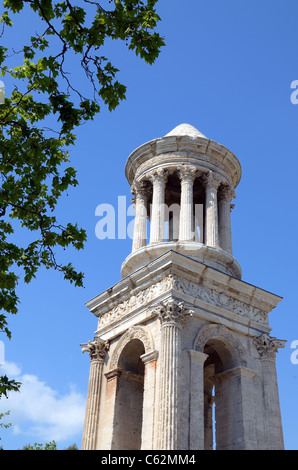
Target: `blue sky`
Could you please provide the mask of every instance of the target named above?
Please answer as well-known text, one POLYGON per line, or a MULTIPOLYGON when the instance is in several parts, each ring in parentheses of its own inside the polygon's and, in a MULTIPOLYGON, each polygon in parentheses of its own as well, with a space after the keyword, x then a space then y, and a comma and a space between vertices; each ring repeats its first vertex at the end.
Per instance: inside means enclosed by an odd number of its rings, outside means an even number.
MULTIPOLYGON (((85 272, 85 285, 84 289, 71 287, 58 273, 40 271, 38 278, 28 286, 19 285, 21 302, 19 313, 10 319, 11 341, 1 338, 5 344, 5 362, 0 371, 7 370, 23 383, 23 391, 0 401, 0 411, 10 410, 11 429, 1 430, 1 445, 6 449, 17 449, 28 443, 56 440, 60 449, 75 442, 80 448, 89 371, 89 357, 81 353, 80 344, 93 338, 97 322, 85 306, 85 302, 119 281, 121 264, 131 250, 131 239, 99 240, 95 235, 96 218, 94 209, 104 202, 117 207, 118 196, 126 196, 129 205, 131 194, 123 171, 128 155, 138 146, 150 140, 164 135, 181 123, 188 123, 196 127, 206 136, 224 145, 236 154, 242 166, 242 178, 237 190, 236 206, 232 213, 233 244, 234 256, 242 266, 243 280, 281 296, 283 300, 270 316, 271 335, 287 341, 286 347, 277 353, 277 369, 286 449, 298 449, 297 419, 298 365, 291 363, 291 342, 298 340, 297 281, 297 242, 298 224, 297 195, 298 106, 291 103, 291 82, 298 79, 298 37, 297 22, 298 6, 295 0, 278 1, 274 0, 251 1, 227 0, 159 0, 158 12, 163 20, 159 28, 166 41, 166 46, 154 66, 146 65, 119 44, 108 44, 108 52, 121 72, 119 78, 127 87, 127 98, 113 114, 104 109, 97 119, 79 129, 77 143, 71 154, 71 161, 78 171, 79 186, 62 199, 58 211, 61 219, 75 221, 87 230, 88 240, 84 251, 77 253, 69 252, 69 257, 77 267, 85 272)), ((6 93, 13 87, 5 79, 6 93)), ((18 22, 20 32, 24 22, 18 22)))

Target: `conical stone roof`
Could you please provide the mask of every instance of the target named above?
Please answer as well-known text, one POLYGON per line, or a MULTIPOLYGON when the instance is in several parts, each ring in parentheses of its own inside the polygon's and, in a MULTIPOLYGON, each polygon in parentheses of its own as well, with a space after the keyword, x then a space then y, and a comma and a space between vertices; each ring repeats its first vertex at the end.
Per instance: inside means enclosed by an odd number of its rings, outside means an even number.
POLYGON ((193 126, 185 123, 183 123, 174 128, 171 132, 165 135, 168 136, 183 136, 196 137, 207 138, 193 126))

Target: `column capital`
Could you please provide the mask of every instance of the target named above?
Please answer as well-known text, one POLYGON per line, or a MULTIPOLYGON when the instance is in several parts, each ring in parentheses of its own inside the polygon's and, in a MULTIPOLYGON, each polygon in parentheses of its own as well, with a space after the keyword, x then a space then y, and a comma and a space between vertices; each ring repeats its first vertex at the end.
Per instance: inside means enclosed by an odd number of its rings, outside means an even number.
POLYGON ((265 357, 269 357, 274 358, 276 353, 276 351, 277 353, 279 348, 284 348, 285 346, 286 340, 279 340, 275 337, 271 337, 267 334, 262 334, 259 336, 254 338, 254 343, 260 356, 264 358, 265 357))
POLYGON ((212 171, 210 170, 209 172, 204 175, 203 174, 202 181, 205 183, 206 187, 211 187, 215 189, 217 189, 222 182, 222 181, 219 176, 212 171))
POLYGON ((148 195, 149 188, 150 186, 148 181, 147 180, 143 180, 139 181, 134 180, 131 186, 131 192, 135 197, 139 196, 143 197, 148 195))
POLYGON ((182 182, 184 181, 188 181, 193 182, 196 176, 197 170, 197 168, 193 166, 189 165, 183 165, 177 167, 179 175, 179 176, 182 182))
POLYGON ((236 198, 236 194, 233 188, 231 188, 228 184, 224 184, 220 187, 219 192, 219 199, 230 203, 232 200, 232 199, 236 198))
POLYGON ((168 176, 168 170, 167 170, 163 168, 158 168, 153 170, 149 173, 148 174, 148 178, 154 185, 154 182, 159 182, 165 184, 168 176))
POLYGON ((101 361, 103 362, 107 352, 108 352, 109 348, 109 343, 108 341, 104 341, 97 337, 95 337, 93 341, 88 341, 88 343, 82 344, 81 343, 82 351, 83 353, 88 352, 91 359, 91 361, 101 361))
POLYGON ((162 326, 169 325, 181 326, 187 315, 192 316, 194 312, 185 305, 183 301, 178 300, 174 299, 170 299, 165 301, 160 302, 158 306, 155 309, 159 318, 161 322, 162 326))

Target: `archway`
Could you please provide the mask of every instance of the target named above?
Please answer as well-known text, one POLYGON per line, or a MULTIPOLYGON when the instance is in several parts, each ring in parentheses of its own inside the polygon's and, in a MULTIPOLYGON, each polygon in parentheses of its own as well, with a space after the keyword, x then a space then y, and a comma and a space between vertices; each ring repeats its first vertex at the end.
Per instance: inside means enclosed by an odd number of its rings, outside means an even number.
POLYGON ((245 356, 243 348, 236 336, 227 328, 222 325, 209 325, 201 329, 196 339, 195 349, 202 352, 208 356, 204 363, 203 379, 204 387, 204 450, 215 450, 241 449, 244 442, 243 411, 242 394, 242 380, 241 371, 246 365, 245 356))
POLYGON ((143 343, 138 339, 132 339, 123 349, 120 355, 118 365, 120 372, 117 385, 114 422, 113 445, 113 450, 140 450, 142 441, 143 406, 144 380, 144 364, 141 357, 145 352, 143 343))

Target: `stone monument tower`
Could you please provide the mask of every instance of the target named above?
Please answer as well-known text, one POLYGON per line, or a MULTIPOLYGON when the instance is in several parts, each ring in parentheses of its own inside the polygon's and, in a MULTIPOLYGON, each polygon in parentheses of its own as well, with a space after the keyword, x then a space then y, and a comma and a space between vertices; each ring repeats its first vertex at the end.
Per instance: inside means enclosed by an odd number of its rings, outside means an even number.
POLYGON ((87 303, 87 308, 99 319, 94 339, 82 345, 82 349, 89 352, 91 363, 82 449, 120 450, 284 449, 275 360, 276 351, 286 343, 271 336, 268 315, 282 298, 241 280, 241 267, 233 256, 230 215, 234 191, 240 180, 241 168, 238 160, 230 150, 206 137, 190 125, 182 124, 165 136, 151 141, 139 147, 129 156, 125 172, 134 196, 135 218, 132 251, 122 264, 122 280, 87 303))

